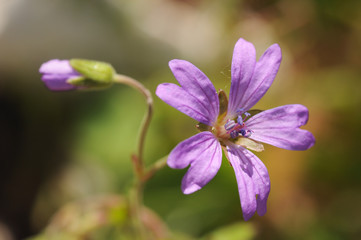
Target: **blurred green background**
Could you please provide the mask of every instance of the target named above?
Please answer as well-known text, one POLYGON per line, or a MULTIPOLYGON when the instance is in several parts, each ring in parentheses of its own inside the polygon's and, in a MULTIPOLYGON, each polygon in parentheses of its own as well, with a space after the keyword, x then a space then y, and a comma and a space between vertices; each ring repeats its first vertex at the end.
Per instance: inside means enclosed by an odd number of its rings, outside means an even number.
MULTIPOLYGON (((263 217, 255 216, 248 222, 243 221, 233 169, 224 159, 222 168, 214 179, 200 191, 191 195, 183 195, 180 189, 181 180, 186 170, 163 169, 146 185, 144 203, 163 219, 171 231, 195 238, 211 236, 215 239, 318 239, 332 240, 361 239, 361 159, 360 155, 361 115, 361 1, 354 0, 140 0, 0 0, 0 227, 0 239, 8 240, 25 238, 36 234, 44 229, 55 212, 68 202, 114 193, 125 194, 133 179, 130 156, 136 149, 136 140, 145 105, 141 95, 127 86, 117 86, 102 92, 70 92, 54 93, 47 90, 40 81, 39 66, 49 59, 87 58, 110 62, 118 72, 136 78, 154 93, 157 85, 163 82, 176 82, 167 65, 169 60, 176 58, 188 60, 205 72, 218 89, 229 91, 231 58, 234 45, 240 36, 255 44, 259 57, 269 45, 277 42, 283 51, 283 61, 275 81, 266 96, 254 107, 264 109, 292 103, 304 104, 310 111, 309 123, 305 127, 316 136, 316 145, 306 152, 293 152, 266 145, 266 151, 258 155, 268 168, 272 185, 267 214, 263 217)), ((169 153, 176 144, 196 133, 195 121, 167 105, 155 97, 155 112, 146 143, 145 157, 148 165, 169 153)))

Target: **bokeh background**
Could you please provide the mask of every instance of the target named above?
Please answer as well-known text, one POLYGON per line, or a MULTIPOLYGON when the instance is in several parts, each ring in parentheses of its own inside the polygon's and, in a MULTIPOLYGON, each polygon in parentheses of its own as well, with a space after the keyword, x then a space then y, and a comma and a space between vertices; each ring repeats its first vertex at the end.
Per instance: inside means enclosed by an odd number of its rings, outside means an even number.
MULTIPOLYGON (((146 186, 144 199, 146 205, 162 218, 171 231, 185 237, 212 239, 323 239, 331 240, 361 239, 361 159, 360 155, 361 115, 361 1, 354 0, 147 0, 0 0, 0 240, 23 239, 38 234, 48 225, 51 218, 61 207, 70 202, 110 194, 125 194, 131 185, 133 177, 130 156, 136 149, 136 140, 145 105, 141 95, 127 86, 116 86, 106 91, 53 93, 47 90, 40 81, 39 66, 49 59, 87 58, 111 62, 118 72, 138 79, 153 93, 160 82, 176 82, 167 65, 169 60, 176 58, 185 59, 193 63, 205 72, 218 89, 230 90, 230 69, 233 47, 238 38, 242 37, 255 44, 259 57, 270 44, 279 43, 283 53, 283 60, 275 82, 256 108, 265 109, 287 104, 298 103, 306 105, 310 111, 309 123, 305 127, 315 135, 317 144, 306 152, 288 151, 269 146, 259 156, 268 168, 272 185, 267 214, 263 217, 255 216, 248 222, 243 221, 233 169, 225 160, 217 176, 202 190, 191 195, 183 195, 179 187, 185 170, 162 169, 146 186)), ((146 162, 150 164, 168 153, 178 143, 196 133, 196 122, 162 102, 155 96, 155 114, 147 137, 145 154, 146 162)))

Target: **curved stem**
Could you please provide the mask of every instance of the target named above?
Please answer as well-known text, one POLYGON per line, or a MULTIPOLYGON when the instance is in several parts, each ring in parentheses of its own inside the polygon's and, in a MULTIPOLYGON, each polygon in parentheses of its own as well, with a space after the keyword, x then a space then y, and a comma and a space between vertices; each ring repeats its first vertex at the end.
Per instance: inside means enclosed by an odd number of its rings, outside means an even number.
POLYGON ((144 146, 146 134, 152 117, 153 111, 153 100, 151 94, 148 89, 144 87, 141 83, 130 77, 124 75, 116 74, 114 77, 113 81, 117 83, 125 84, 135 89, 141 93, 145 98, 147 105, 147 110, 143 118, 140 128, 138 143, 137 153, 132 155, 132 161, 136 176, 134 188, 130 191, 130 206, 133 218, 134 225, 137 230, 136 234, 140 240, 146 239, 146 235, 142 220, 143 196, 143 189, 145 181, 143 180, 145 171, 143 156, 144 146))
POLYGON ((124 75, 116 74, 114 78, 114 82, 128 85, 134 88, 140 92, 145 97, 147 105, 147 111, 142 121, 140 131, 138 143, 137 155, 133 155, 132 158, 138 178, 141 179, 144 172, 144 166, 143 155, 145 139, 148 128, 152 117, 153 111, 153 99, 151 94, 148 89, 144 87, 141 83, 130 77, 124 75))
POLYGON ((144 146, 146 134, 152 117, 153 111, 153 100, 151 94, 148 89, 144 87, 141 83, 130 77, 124 75, 116 74, 114 77, 113 81, 117 83, 125 84, 134 88, 140 92, 145 98, 147 105, 147 110, 141 123, 139 136, 137 153, 132 155, 132 161, 136 176, 134 187, 130 193, 130 206, 133 218, 135 228, 137 229, 137 235, 141 240, 146 238, 146 232, 142 220, 143 196, 143 191, 144 185, 155 173, 157 171, 162 168, 166 165, 167 156, 160 159, 153 164, 149 169, 145 170, 144 162, 143 157, 144 146))

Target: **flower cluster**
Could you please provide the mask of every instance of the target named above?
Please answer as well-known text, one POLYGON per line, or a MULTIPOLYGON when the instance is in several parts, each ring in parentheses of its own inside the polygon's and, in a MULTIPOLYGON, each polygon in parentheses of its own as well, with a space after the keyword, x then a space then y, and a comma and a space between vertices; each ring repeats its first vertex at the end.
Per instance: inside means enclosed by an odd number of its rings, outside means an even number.
POLYGON ((234 48, 231 70, 231 86, 228 100, 223 91, 218 92, 205 74, 188 61, 180 60, 171 60, 169 66, 180 85, 169 83, 160 84, 156 91, 156 95, 168 104, 201 123, 197 125, 201 132, 178 144, 170 153, 167 163, 172 168, 181 169, 190 166, 182 181, 182 190, 184 194, 190 194, 202 188, 215 176, 221 166, 222 156, 222 148, 234 170, 237 182, 243 215, 245 220, 249 219, 256 213, 263 216, 266 212, 267 199, 270 191, 270 181, 268 171, 260 159, 249 150, 260 151, 264 149, 262 142, 281 148, 291 150, 305 150, 313 146, 315 140, 313 135, 309 132, 299 128, 308 122, 308 109, 304 106, 296 104, 282 106, 263 111, 250 110, 263 96, 271 85, 278 71, 282 57, 280 48, 276 43, 269 47, 257 62, 256 59, 256 52, 252 43, 239 39, 234 48))

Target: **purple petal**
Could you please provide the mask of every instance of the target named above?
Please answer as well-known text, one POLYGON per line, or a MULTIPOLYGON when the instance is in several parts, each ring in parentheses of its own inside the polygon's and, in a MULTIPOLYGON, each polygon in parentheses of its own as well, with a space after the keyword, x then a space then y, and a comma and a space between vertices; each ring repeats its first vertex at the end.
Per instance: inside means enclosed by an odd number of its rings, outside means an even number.
POLYGON ((45 84, 50 90, 57 91, 63 91, 75 89, 76 87, 72 85, 67 83, 68 79, 77 77, 82 76, 74 70, 69 63, 69 60, 60 60, 54 59, 42 64, 39 70, 40 73, 43 74, 42 79, 45 84))
POLYGON ((231 83, 229 98, 228 112, 231 115, 235 114, 238 109, 242 107, 242 99, 245 94, 250 81, 252 77, 256 62, 256 51, 252 43, 248 42, 241 38, 236 44, 234 49, 232 61, 231 76, 232 76, 231 83))
POLYGON ((169 105, 175 108, 185 114, 198 121, 208 125, 212 125, 213 120, 209 118, 209 113, 207 107, 203 104, 195 97, 191 95, 186 91, 182 88, 175 84, 169 83, 164 83, 157 86, 156 95, 169 105))
POLYGON ((246 110, 250 109, 252 107, 262 98, 269 88, 273 82, 274 78, 275 78, 279 68, 282 59, 282 55, 281 50, 278 44, 273 44, 268 48, 258 61, 256 65, 255 70, 249 85, 245 93, 243 98, 241 107, 246 110))
POLYGON ((164 83, 157 86, 156 95, 169 105, 175 108, 185 114, 198 121, 210 126, 213 125, 214 119, 209 117, 209 111, 206 104, 202 102, 196 97, 190 94, 181 87, 175 84, 169 83, 164 83))
POLYGON ((182 60, 178 60, 176 59, 169 62, 169 66, 178 82, 179 82, 183 90, 185 90, 192 98, 201 108, 206 110, 208 121, 212 124, 216 121, 219 111, 219 103, 218 96, 216 90, 211 82, 203 72, 189 62, 182 60))
POLYGON ((241 203, 244 219, 247 220, 251 218, 254 214, 257 211, 260 216, 265 215, 267 208, 267 201, 270 190, 270 180, 269 175, 267 169, 260 159, 251 152, 244 148, 243 147, 232 144, 233 145, 227 146, 228 158, 231 164, 234 169, 237 181, 241 203), (256 199, 256 194, 258 196, 256 199))
POLYGON ((286 105, 264 111, 249 119, 246 123, 247 127, 253 131, 250 138, 255 140, 273 145, 277 147, 292 150, 305 150, 313 146, 315 142, 314 136, 309 132, 299 128, 307 123, 308 119, 308 110, 305 106, 297 104, 292 105, 286 105))
POLYGON ((172 168, 181 169, 191 165, 184 177, 182 181, 182 190, 184 194, 190 194, 200 189, 208 183, 216 174, 221 166, 222 156, 222 152, 221 147, 218 141, 211 132, 202 132, 192 137, 187 139, 176 146, 169 155, 167 163, 172 168))
POLYGON ((42 80, 44 82, 48 89, 52 90, 53 91, 64 91, 76 89, 76 86, 69 84, 65 81, 69 78, 59 75, 43 75, 42 80))
POLYGON ((256 194, 256 190, 252 178, 252 172, 253 174, 252 167, 247 159, 245 162, 240 156, 239 152, 236 148, 227 146, 227 153, 228 151, 227 157, 231 164, 234 170, 237 182, 239 193, 242 210, 244 219, 247 220, 253 216, 256 211, 257 207, 256 194))
MULTIPOLYGON (((256 104, 265 94, 271 85, 278 71, 282 57, 281 50, 278 44, 274 44, 269 47, 261 57, 258 62, 254 65, 254 56, 249 53, 244 53, 238 49, 236 52, 237 42, 232 63, 232 81, 230 94, 229 111, 229 116, 235 115, 237 110, 241 108, 246 111, 256 104), (242 68, 244 73, 247 69, 248 70, 247 74, 239 74, 243 72, 235 69, 237 69, 234 65, 238 66, 239 64, 243 64, 242 68), (242 54, 246 55, 250 55, 249 59, 245 58, 242 54), (251 71, 252 75, 248 76, 251 71), (242 61, 238 60, 242 57, 242 61)), ((253 52, 253 45, 248 46, 249 50, 252 46, 252 54, 253 52)))
POLYGON ((81 75, 75 71, 71 66, 69 60, 64 60, 52 59, 54 60, 49 60, 49 61, 42 64, 39 70, 40 73, 42 74, 61 75, 79 75, 77 76, 81 75))

